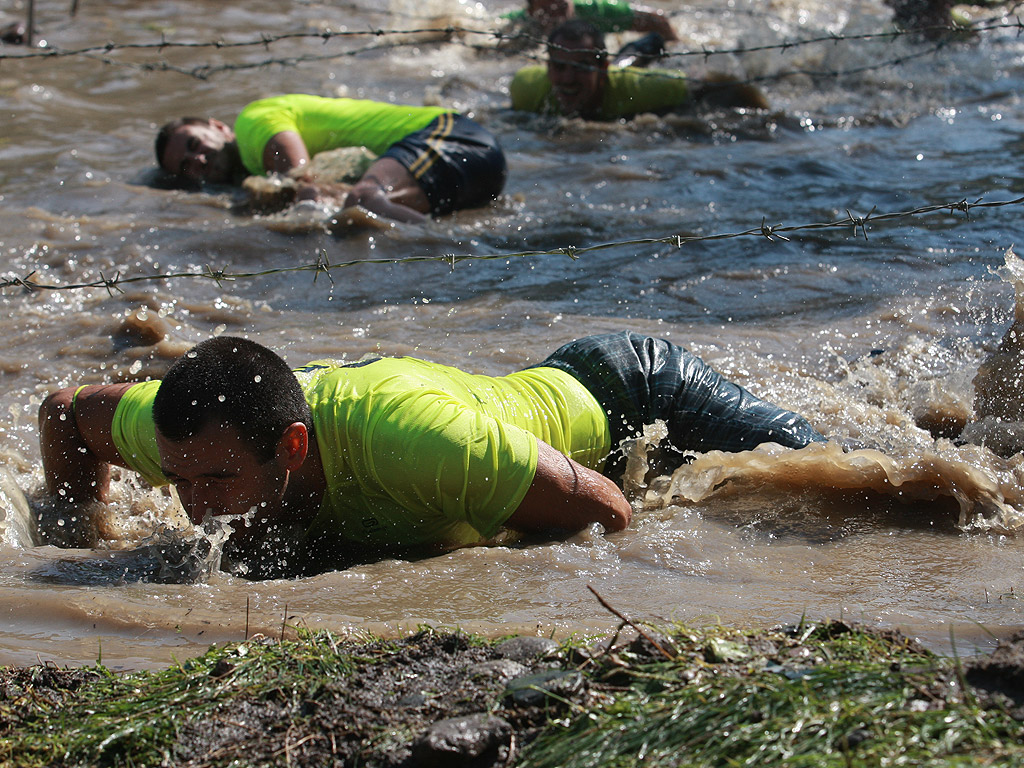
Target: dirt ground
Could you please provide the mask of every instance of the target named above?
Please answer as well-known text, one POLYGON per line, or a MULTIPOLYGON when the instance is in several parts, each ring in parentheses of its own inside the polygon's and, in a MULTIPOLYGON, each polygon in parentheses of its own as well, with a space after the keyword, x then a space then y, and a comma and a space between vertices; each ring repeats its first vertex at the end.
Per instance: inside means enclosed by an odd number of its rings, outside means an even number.
MULTIPOLYGON (((435 766, 480 768, 511 765, 541 727, 583 708, 601 706, 625 682, 624 669, 648 661, 662 661, 672 649, 670 640, 635 635, 609 649, 608 644, 568 651, 543 638, 517 637, 493 645, 459 633, 424 631, 400 640, 345 645, 344 652, 358 661, 350 673, 335 679, 311 678, 308 687, 283 689, 248 696, 244 689, 199 719, 183 720, 165 764, 194 767, 226 764, 313 766, 374 765, 396 768, 435 766)), ((936 701, 958 694, 958 680, 966 680, 981 704, 1009 708, 1024 720, 1024 631, 999 645, 992 655, 965 661, 958 672, 954 664, 930 686, 936 701)), ((0 736, 15 732, 25 711, 17 705, 27 694, 59 706, 72 702, 82 687, 100 676, 95 669, 62 669, 47 666, 0 669, 0 736)), ((744 642, 761 654, 799 660, 799 639, 790 644, 748 635, 744 642)), ((744 674, 744 664, 730 662, 726 655, 714 660, 717 674, 744 674)), ((224 658, 208 671, 209 677, 228 680, 235 666, 224 658)), ((843 622, 832 622, 828 631, 850 631, 843 622)), ((887 632, 907 647, 914 642, 887 632)))

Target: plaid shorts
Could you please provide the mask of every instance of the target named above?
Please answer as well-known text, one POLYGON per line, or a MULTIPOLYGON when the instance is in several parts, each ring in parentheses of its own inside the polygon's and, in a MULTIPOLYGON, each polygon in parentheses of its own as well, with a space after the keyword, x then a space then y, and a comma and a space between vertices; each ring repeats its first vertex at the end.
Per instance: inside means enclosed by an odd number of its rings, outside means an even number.
POLYGON ((382 156, 393 158, 404 166, 413 176, 426 195, 433 215, 443 215, 459 209, 478 207, 484 205, 497 197, 503 188, 507 175, 506 159, 494 136, 472 120, 456 113, 444 113, 423 129, 410 134, 390 146, 382 156))
POLYGON ((666 340, 628 332, 584 337, 563 346, 536 367, 557 367, 580 381, 595 397, 608 414, 613 448, 622 440, 640 435, 644 426, 660 419, 667 423, 669 445, 677 451, 697 451, 720 450, 732 452, 751 449, 766 441, 797 448, 826 439, 803 417, 758 398, 743 388, 727 380, 699 358, 666 340))

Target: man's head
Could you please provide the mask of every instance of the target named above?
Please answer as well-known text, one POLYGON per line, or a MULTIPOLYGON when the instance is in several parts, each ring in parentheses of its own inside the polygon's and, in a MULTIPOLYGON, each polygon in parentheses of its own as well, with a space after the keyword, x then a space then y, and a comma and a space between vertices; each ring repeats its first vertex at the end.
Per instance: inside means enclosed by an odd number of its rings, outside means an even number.
POLYGON ((299 468, 305 459, 312 427, 311 413, 297 379, 284 361, 272 351, 256 343, 236 337, 218 337, 198 344, 171 367, 157 391, 153 411, 162 470, 174 484, 192 522, 199 523, 207 511, 217 514, 243 514, 253 507, 272 507, 283 499, 290 473, 299 468))
POLYGON ((543 29, 548 30, 565 21, 574 17, 574 4, 569 0, 527 0, 527 15, 541 25, 543 29))
POLYGON ((163 126, 156 136, 155 150, 158 163, 165 171, 181 179, 194 182, 229 183, 233 181, 241 167, 233 130, 223 122, 210 118, 184 117, 172 121, 163 126))
POLYGON ((547 73, 552 86, 552 91, 563 113, 569 115, 574 114, 589 117, 599 114, 607 78, 607 54, 603 34, 589 22, 578 20, 571 20, 558 26, 549 36, 547 73))

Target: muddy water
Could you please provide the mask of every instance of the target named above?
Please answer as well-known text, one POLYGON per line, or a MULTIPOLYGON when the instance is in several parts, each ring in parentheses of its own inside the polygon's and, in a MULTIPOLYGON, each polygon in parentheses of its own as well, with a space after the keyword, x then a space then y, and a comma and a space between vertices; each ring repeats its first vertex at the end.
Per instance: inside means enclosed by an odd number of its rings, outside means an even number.
MULTIPOLYGON (((88 54, 0 60, 0 246, 2 274, 59 286, 117 278, 110 289, 6 291, 0 299, 0 471, 0 663, 54 661, 144 668, 258 631, 276 635, 288 624, 385 633, 425 622, 497 634, 518 630, 561 636, 615 626, 588 587, 631 616, 650 619, 776 624, 812 617, 845 617, 903 629, 937 648, 970 652, 1019 627, 1024 576, 1021 469, 1012 428, 995 423, 994 409, 1019 397, 1013 384, 986 394, 983 422, 975 419, 973 376, 1014 320, 1016 274, 1002 265, 1021 234, 1019 205, 933 213, 851 226, 667 245, 646 238, 744 232, 762 225, 804 225, 959 201, 1003 201, 1021 195, 1023 41, 1006 28, 915 58, 929 47, 911 39, 851 41, 675 60, 697 76, 705 67, 759 79, 774 108, 761 115, 705 114, 604 125, 534 118, 506 110, 508 79, 533 53, 493 54, 489 38, 466 32, 440 44, 424 34, 297 39, 246 47, 100 49, 88 54), (186 346, 213 333, 243 334, 278 349, 295 365, 316 357, 410 353, 492 374, 535 362, 570 337, 622 328, 668 335, 757 393, 804 413, 825 433, 863 448, 706 456, 629 491, 640 509, 630 530, 611 536, 588 530, 567 541, 472 549, 418 562, 388 561, 300 580, 250 582, 218 573, 190 583, 153 583, 153 565, 128 552, 164 522, 177 525, 173 499, 121 480, 101 549, 74 550, 34 545, 24 523, 41 485, 34 411, 44 395, 60 385, 157 376, 186 346), (493 206, 417 227, 327 232, 306 220, 266 221, 235 214, 232 195, 183 193, 152 187, 152 138, 158 124, 183 113, 231 118, 251 99, 289 90, 450 105, 476 117, 500 138, 512 169, 506 194, 493 206), (121 283, 122 278, 210 270, 246 274, 316 263, 324 256, 333 264, 360 262, 325 274, 304 271, 218 281, 196 277, 121 283), (578 256, 514 254, 602 243, 619 244, 578 256), (401 260, 452 254, 499 257, 445 262, 401 260)), ((394 2, 385 13, 356 4, 115 1, 82 5, 74 20, 55 7, 37 11, 40 34, 50 51, 127 43, 253 41, 284 32, 492 28, 503 3, 394 2)), ((889 30, 889 12, 876 0, 842 3, 693 3, 673 16, 684 50, 719 50, 889 30)))

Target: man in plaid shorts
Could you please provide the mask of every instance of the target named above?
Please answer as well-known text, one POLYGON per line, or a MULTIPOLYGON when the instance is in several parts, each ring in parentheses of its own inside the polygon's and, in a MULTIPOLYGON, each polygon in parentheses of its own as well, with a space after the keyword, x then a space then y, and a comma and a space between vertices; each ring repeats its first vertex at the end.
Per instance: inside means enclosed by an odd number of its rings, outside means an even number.
POLYGON ((222 336, 201 343, 176 362, 162 381, 69 387, 52 394, 40 408, 40 441, 48 492, 70 506, 107 501, 111 464, 131 468, 153 485, 173 484, 193 524, 213 514, 247 518, 233 537, 272 561, 261 570, 279 575, 317 572, 388 555, 426 554, 488 541, 504 528, 525 532, 574 531, 596 522, 609 531, 624 530, 633 508, 608 473, 619 441, 635 436, 656 419, 666 421, 670 446, 679 451, 745 450, 769 441, 796 449, 825 439, 803 417, 756 398, 680 347, 662 339, 626 332, 584 338, 566 345, 538 365, 502 377, 482 376, 411 357, 373 358, 354 363, 318 359, 293 370, 271 350, 246 339, 222 336))
MULTIPOLYGON (((241 182, 247 175, 288 174, 302 170, 317 153, 348 147, 365 147, 379 156, 346 195, 343 206, 360 206, 388 219, 416 222, 462 209, 485 205, 500 194, 507 176, 506 160, 494 136, 474 121, 447 108, 400 105, 360 99, 323 97, 306 94, 288 94, 251 102, 239 113, 233 127, 213 118, 183 117, 163 125, 155 141, 156 160, 164 171, 182 181, 193 183, 230 184, 241 182)), ((322 190, 309 182, 298 192, 301 199, 318 199, 322 190)))

